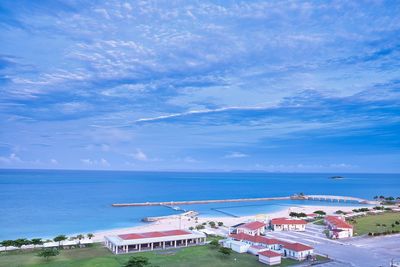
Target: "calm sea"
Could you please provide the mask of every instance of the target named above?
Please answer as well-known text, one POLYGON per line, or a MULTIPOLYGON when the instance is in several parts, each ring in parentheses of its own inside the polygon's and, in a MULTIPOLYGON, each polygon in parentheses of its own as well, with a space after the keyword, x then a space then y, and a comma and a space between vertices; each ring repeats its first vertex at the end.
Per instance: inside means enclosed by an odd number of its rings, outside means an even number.
MULTIPOLYGON (((11 238, 51 237, 58 234, 85 233, 93 231, 138 225, 143 217, 169 215, 177 212, 165 207, 121 208, 110 207, 112 203, 158 201, 214 199, 280 196, 287 196, 295 193, 344 195, 371 198, 376 195, 400 195, 400 174, 343 174, 346 178, 342 180, 327 179, 333 174, 294 174, 272 173, 198 173, 156 172, 80 171, 16 170, 0 170, 0 240, 11 238)), ((302 202, 280 201, 258 203, 236 203, 186 206, 187 209, 195 209, 205 216, 225 216, 220 211, 235 215, 244 215, 264 213, 278 210, 291 205, 317 205, 321 202, 307 201, 302 202)))

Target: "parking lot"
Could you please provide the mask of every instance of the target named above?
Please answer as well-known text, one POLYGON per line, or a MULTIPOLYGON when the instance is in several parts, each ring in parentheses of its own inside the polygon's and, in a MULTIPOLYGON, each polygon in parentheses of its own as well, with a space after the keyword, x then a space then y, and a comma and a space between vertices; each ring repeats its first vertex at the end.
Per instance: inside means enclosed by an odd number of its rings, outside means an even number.
POLYGON ((329 267, 327 266, 346 266, 369 267, 376 267, 380 266, 389 267, 392 259, 400 259, 400 235, 396 235, 381 237, 359 237, 343 240, 331 240, 327 238, 323 232, 324 226, 308 224, 305 232, 271 232, 273 231, 267 232, 266 236, 276 238, 290 242, 300 242, 314 247, 316 253, 326 255, 335 260, 336 261, 319 266, 329 267))

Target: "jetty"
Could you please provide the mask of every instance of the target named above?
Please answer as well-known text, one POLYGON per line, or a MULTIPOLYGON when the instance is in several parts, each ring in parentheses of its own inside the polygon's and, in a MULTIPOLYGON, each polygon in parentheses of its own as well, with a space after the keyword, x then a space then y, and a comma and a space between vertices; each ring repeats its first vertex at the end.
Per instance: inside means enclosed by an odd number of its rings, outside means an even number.
POLYGON ((321 195, 305 195, 304 194, 303 199, 308 200, 330 201, 333 202, 337 201, 338 202, 354 202, 362 204, 374 204, 373 201, 371 201, 364 199, 355 197, 343 196, 322 195, 321 195))
POLYGON ((207 204, 218 203, 241 202, 253 202, 262 201, 285 200, 311 200, 328 201, 335 202, 333 201, 342 202, 351 202, 363 204, 373 204, 372 201, 365 199, 354 197, 341 196, 325 195, 305 195, 301 194, 299 195, 288 196, 282 197, 275 197, 253 198, 227 199, 205 200, 178 201, 160 202, 148 202, 126 203, 116 203, 111 205, 114 207, 129 207, 152 206, 158 206, 175 207, 179 205, 207 204))
POLYGON ((180 218, 185 216, 192 217, 192 218, 198 215, 199 213, 195 211, 187 211, 185 212, 180 214, 174 215, 159 216, 155 217, 146 217, 141 220, 144 222, 154 222, 166 219, 176 218, 180 218))

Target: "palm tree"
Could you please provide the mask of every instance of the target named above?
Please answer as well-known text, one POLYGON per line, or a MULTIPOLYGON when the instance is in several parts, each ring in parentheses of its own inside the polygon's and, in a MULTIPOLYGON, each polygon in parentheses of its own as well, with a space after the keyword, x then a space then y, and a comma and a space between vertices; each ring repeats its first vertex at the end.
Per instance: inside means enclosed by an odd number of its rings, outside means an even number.
POLYGON ((12 240, 4 240, 0 242, 0 245, 5 247, 5 251, 7 251, 7 247, 13 246, 14 245, 14 241, 12 240))
POLYGON ((87 236, 89 239, 93 238, 94 236, 94 234, 92 233, 88 233, 87 236))
POLYGON ((56 236, 53 240, 56 242, 58 242, 58 246, 60 247, 61 246, 61 242, 67 240, 67 237, 64 235, 60 235, 56 236))
POLYGON ((78 245, 80 245, 82 239, 84 239, 84 235, 80 234, 75 237, 79 240, 78 245))
POLYGON ((25 245, 27 245, 31 244, 31 241, 25 238, 20 238, 13 241, 13 246, 20 248, 25 245))
POLYGON ((31 239, 31 243, 34 247, 35 249, 36 245, 43 245, 44 242, 43 241, 41 238, 33 238, 35 239, 31 239))

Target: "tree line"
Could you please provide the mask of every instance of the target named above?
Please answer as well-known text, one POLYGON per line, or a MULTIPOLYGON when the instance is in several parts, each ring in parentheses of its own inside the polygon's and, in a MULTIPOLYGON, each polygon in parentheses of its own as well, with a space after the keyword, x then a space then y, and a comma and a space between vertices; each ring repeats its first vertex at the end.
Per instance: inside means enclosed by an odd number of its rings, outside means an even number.
MULTIPOLYGON (((0 246, 6 247, 4 248, 6 252, 8 247, 15 247, 20 249, 22 246, 33 245, 33 248, 36 248, 36 246, 39 246, 49 242, 58 242, 58 246, 60 247, 62 242, 69 239, 69 240, 73 240, 78 239, 80 245, 80 241, 86 237, 84 235, 80 234, 76 236, 68 238, 66 235, 59 235, 55 237, 51 240, 44 240, 41 238, 35 238, 31 239, 21 238, 13 240, 4 240, 0 242, 0 246)), ((89 239, 93 238, 95 234, 89 233, 86 236, 89 239)))

